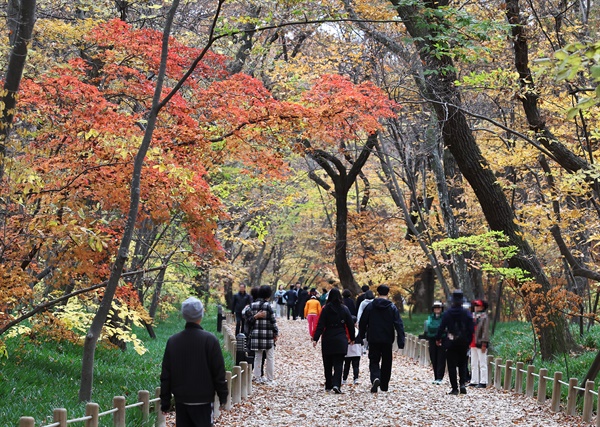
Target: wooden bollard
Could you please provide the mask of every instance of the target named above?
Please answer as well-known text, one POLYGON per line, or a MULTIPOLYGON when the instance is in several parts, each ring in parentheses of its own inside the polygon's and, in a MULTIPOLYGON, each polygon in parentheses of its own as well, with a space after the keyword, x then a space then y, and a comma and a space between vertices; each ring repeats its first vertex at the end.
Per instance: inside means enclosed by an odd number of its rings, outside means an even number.
POLYGON ((515 393, 520 394, 523 392, 523 371, 524 363, 522 362, 517 362, 516 368, 515 383, 515 393))
POLYGON ((593 401, 593 396, 591 392, 594 388, 594 381, 588 380, 585 385, 584 400, 582 416, 584 422, 588 422, 592 419, 593 401))
POLYGON ((113 423, 114 427, 126 427, 126 401, 125 397, 121 396, 115 396, 113 399, 113 408, 117 408, 117 411, 113 413, 113 423))
POLYGON ((487 376, 488 374, 487 383, 489 385, 493 384, 493 376, 494 370, 492 369, 493 365, 494 358, 493 356, 488 354, 486 360, 487 358, 487 376))
MULTIPOLYGON (((161 403, 159 400, 155 405, 156 418, 155 427, 166 427, 166 420, 165 416, 162 411, 161 407, 161 403)), ((162 390, 158 386, 155 390, 155 397, 159 398, 160 396, 160 391, 162 390)))
POLYGON ((142 406, 140 407, 142 414, 142 420, 144 423, 148 421, 149 417, 149 411, 150 407, 149 398, 149 391, 145 390, 142 390, 138 391, 138 402, 142 402, 142 406))
POLYGON ((35 427, 35 419, 32 417, 28 417, 22 416, 24 417, 20 417, 19 422, 19 427, 35 427))
POLYGON ((563 376, 562 372, 555 372, 553 382, 552 393, 551 412, 559 412, 560 410, 561 389, 561 385, 560 380, 561 382, 563 376))
POLYGON ((541 368, 539 372, 538 387, 538 395, 537 399, 538 403, 543 404, 546 400, 546 386, 547 382, 546 377, 549 371, 545 368, 541 368))
POLYGON ((248 382, 247 377, 249 374, 249 366, 247 362, 246 361, 242 361, 240 362, 241 374, 241 381, 240 379, 241 387, 241 399, 243 400, 248 398, 248 382))
POLYGON ((505 373, 503 387, 504 390, 510 390, 511 388, 512 376, 512 369, 511 369, 513 362, 512 360, 507 360, 505 365, 505 373))
POLYGON ((534 393, 534 377, 533 373, 534 373, 535 366, 531 365, 528 365, 527 369, 526 378, 526 396, 529 397, 533 397, 534 393))
POLYGON ((232 372, 230 371, 226 371, 226 380, 228 388, 228 397, 227 402, 225 406, 226 410, 230 410, 232 406, 232 401, 231 403, 232 397, 232 372))
POLYGON ((90 416, 91 418, 85 421, 85 427, 98 427, 99 423, 99 404, 92 402, 86 403, 85 412, 86 417, 90 416))
POLYGON ((497 358, 495 359, 494 380, 494 386, 497 390, 501 388, 501 364, 502 360, 501 358, 497 358))
POLYGON ((236 404, 241 402, 241 366, 234 366, 232 369, 232 404, 236 404))
POLYGON ((67 425, 67 410, 63 408, 58 408, 53 410, 53 419, 54 423, 59 423, 59 427, 66 427, 67 425))
POLYGON ((214 402, 213 407, 213 417, 216 421, 220 415, 220 402, 219 397, 215 394, 214 402))
POLYGON ((569 381, 567 401, 567 407, 566 414, 572 416, 576 414, 577 391, 576 389, 578 382, 578 378, 570 378, 569 381))

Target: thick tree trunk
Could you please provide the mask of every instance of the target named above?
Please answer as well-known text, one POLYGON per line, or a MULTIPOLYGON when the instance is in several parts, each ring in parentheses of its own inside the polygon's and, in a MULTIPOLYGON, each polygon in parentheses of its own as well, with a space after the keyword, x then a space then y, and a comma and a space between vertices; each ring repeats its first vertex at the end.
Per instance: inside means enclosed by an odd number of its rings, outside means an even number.
MULTIPOLYGON (((522 232, 515 221, 514 214, 487 161, 482 155, 463 112, 460 107, 462 103, 460 95, 454 83, 457 79, 452 61, 447 55, 436 55, 437 48, 434 44, 437 35, 431 33, 432 26, 426 21, 418 6, 407 5, 397 0, 390 0, 395 7, 405 26, 412 37, 425 67, 432 72, 425 76, 426 89, 424 95, 430 102, 440 122, 442 135, 445 146, 451 151, 463 175, 474 191, 490 228, 495 231, 502 231, 508 238, 508 244, 519 248, 519 253, 508 261, 510 266, 520 268, 529 273, 534 280, 542 286, 539 293, 544 294, 550 290, 551 286, 533 250, 523 238, 522 232)), ((548 321, 534 325, 539 333, 542 358, 547 360, 574 347, 574 342, 567 328, 565 317, 548 307, 540 307, 544 302, 536 302, 538 310, 542 309, 549 316, 548 321)), ((542 294, 538 301, 546 301, 542 294)))

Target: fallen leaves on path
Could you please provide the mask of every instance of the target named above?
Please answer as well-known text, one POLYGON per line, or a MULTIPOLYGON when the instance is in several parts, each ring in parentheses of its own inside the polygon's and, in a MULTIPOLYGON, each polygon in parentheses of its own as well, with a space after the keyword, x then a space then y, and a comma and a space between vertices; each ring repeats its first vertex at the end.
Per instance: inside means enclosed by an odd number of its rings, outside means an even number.
POLYGON ((388 392, 370 393, 368 358, 364 355, 361 360, 359 385, 342 385, 343 394, 325 393, 320 344, 314 349, 308 334, 306 321, 280 319, 278 323, 280 335, 275 352, 275 386, 254 383, 251 397, 227 411, 223 411, 215 423, 215 427, 243 426, 248 427, 258 426, 297 427, 393 426, 446 427, 454 426, 493 427, 521 426, 526 427, 553 427, 557 426, 584 427, 590 426, 577 417, 571 417, 561 413, 551 413, 549 404, 539 405, 536 400, 512 393, 492 389, 468 389, 468 395, 452 396, 447 394, 450 388, 446 378, 444 385, 432 385, 433 376, 431 370, 398 353, 394 354, 392 378, 388 392))

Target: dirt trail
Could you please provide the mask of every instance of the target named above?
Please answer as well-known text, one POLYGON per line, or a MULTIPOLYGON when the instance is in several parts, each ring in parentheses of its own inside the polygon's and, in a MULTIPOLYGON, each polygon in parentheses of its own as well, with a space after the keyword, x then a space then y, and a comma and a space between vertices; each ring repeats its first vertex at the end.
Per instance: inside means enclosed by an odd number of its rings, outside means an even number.
POLYGON ((366 426, 487 426, 501 427, 510 426, 534 426, 545 427, 564 426, 581 427, 591 425, 582 422, 580 418, 551 413, 548 405, 539 405, 536 400, 493 389, 468 389, 468 395, 454 396, 447 394, 450 388, 446 377, 444 385, 433 385, 430 370, 399 354, 394 354, 392 378, 388 392, 370 393, 368 358, 364 355, 361 360, 359 385, 343 385, 341 395, 325 392, 320 344, 314 349, 308 334, 306 321, 281 319, 278 323, 280 336, 275 352, 275 386, 255 384, 251 398, 233 407, 231 411, 224 411, 216 421, 215 427, 242 426, 287 426, 302 427, 325 426, 329 427, 366 426))

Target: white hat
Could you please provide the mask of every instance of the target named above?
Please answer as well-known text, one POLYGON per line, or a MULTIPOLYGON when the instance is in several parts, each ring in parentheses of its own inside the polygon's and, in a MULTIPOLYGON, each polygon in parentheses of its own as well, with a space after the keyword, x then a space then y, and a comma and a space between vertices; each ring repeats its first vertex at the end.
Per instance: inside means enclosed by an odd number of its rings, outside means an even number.
POLYGON ((198 321, 197 320, 203 317, 204 311, 203 305, 201 301, 194 297, 190 297, 183 302, 181 308, 182 316, 186 322, 198 321))

